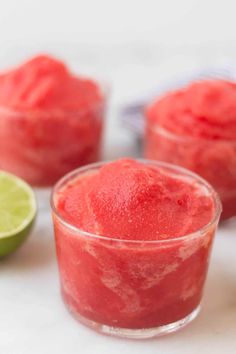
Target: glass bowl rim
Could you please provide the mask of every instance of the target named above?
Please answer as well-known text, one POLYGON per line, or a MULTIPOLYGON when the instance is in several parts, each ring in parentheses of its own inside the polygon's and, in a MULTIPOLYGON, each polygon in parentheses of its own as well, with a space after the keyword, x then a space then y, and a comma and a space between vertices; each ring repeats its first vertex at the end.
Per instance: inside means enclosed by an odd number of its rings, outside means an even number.
POLYGON ((46 109, 48 108, 30 109, 21 109, 12 107, 5 105, 0 105, 0 114, 6 115, 10 120, 9 116, 13 118, 33 119, 30 116, 35 113, 40 114, 43 116, 52 115, 57 115, 62 113, 68 115, 72 115, 77 117, 79 116, 83 117, 85 114, 90 113, 99 109, 104 108, 104 107, 109 99, 111 91, 111 83, 99 77, 95 76, 87 76, 82 74, 77 77, 81 78, 91 80, 96 84, 101 91, 102 95, 102 99, 98 102, 93 103, 92 105, 88 105, 88 107, 75 109, 59 108, 54 108, 46 109))
POLYGON ((211 139, 206 137, 202 137, 186 135, 181 135, 174 132, 163 126, 157 122, 153 122, 147 121, 146 123, 147 129, 150 129, 156 133, 161 135, 168 139, 175 140, 179 142, 204 142, 208 144, 226 143, 229 144, 236 144, 236 138, 234 139, 220 138, 215 139, 211 139))
POLYGON ((68 173, 61 178, 54 186, 51 192, 50 201, 51 210, 53 213, 65 227, 69 228, 73 232, 85 236, 89 238, 111 242, 123 243, 130 244, 154 245, 159 244, 165 245, 170 244, 176 242, 181 242, 203 236, 216 224, 218 223, 222 209, 222 205, 218 194, 212 186, 204 179, 198 175, 191 171, 180 166, 165 162, 145 159, 139 158, 135 158, 135 161, 152 165, 172 170, 188 176, 196 180, 208 189, 212 198, 214 202, 215 207, 215 211, 210 221, 199 229, 193 232, 180 236, 174 237, 169 239, 151 240, 139 240, 121 239, 93 233, 84 230, 76 226, 65 220, 58 210, 54 202, 54 196, 63 185, 68 179, 68 181, 76 177, 79 173, 83 173, 90 170, 94 169, 99 168, 104 165, 115 161, 105 161, 88 164, 78 168, 68 173))

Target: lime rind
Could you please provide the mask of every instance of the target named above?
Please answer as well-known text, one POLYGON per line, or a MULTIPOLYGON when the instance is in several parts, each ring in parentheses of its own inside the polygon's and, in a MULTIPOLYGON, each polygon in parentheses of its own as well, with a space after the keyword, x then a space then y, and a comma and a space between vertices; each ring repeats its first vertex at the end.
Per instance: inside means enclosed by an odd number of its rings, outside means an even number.
POLYGON ((33 219, 28 225, 25 229, 22 230, 18 233, 11 237, 1 238, 0 239, 0 259, 9 255, 15 251, 22 245, 29 235, 35 219, 33 219))
POLYGON ((20 242, 22 232, 25 233, 24 230, 29 228, 33 221, 36 215, 36 202, 33 190, 31 188, 27 183, 15 176, 9 173, 0 170, 0 240, 5 239, 9 237, 19 237, 20 242))

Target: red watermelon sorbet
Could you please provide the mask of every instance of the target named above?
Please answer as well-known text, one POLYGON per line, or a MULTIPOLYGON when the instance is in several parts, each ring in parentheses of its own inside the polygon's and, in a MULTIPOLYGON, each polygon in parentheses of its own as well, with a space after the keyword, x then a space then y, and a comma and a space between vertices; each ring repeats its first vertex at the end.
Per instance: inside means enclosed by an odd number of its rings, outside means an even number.
POLYGON ((147 109, 145 155, 147 158, 160 160, 169 162, 183 166, 199 174, 214 186, 220 195, 223 205, 223 211, 222 218, 228 218, 236 215, 236 83, 220 80, 208 80, 192 83, 187 87, 168 93, 161 98, 154 101, 147 109))
POLYGON ((217 196, 214 191, 204 180, 188 171, 172 165, 141 160, 122 159, 114 162, 94 164, 76 170, 66 176, 55 186, 51 200, 62 293, 65 303, 77 319, 100 332, 120 336, 141 338, 154 336, 176 330, 191 321, 198 313, 207 272, 214 234, 218 223, 221 207, 217 196))
POLYGON ((75 76, 62 62, 50 57, 42 55, 35 57, 17 68, 0 74, 0 169, 6 170, 19 176, 35 186, 44 186, 51 185, 67 172, 84 164, 96 161, 100 158, 100 146, 103 120, 105 108, 105 98, 101 88, 97 83, 87 78, 75 76))

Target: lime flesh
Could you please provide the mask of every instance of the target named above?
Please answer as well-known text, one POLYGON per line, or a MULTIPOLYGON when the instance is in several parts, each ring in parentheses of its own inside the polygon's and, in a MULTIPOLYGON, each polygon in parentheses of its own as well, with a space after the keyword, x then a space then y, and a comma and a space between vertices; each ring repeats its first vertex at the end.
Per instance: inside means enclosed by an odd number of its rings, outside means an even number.
POLYGON ((4 171, 0 171, 0 257, 6 256, 16 250, 23 242, 28 235, 34 221, 36 213, 36 203, 33 191, 29 185, 17 177, 4 171))

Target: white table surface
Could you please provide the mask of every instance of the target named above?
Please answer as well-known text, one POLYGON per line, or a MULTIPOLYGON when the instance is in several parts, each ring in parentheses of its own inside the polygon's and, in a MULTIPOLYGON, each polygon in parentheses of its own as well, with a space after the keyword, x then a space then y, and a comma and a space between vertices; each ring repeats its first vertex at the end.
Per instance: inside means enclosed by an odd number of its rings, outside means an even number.
MULTIPOLYGON (((136 341, 119 339, 103 336, 77 323, 66 310, 60 298, 58 276, 49 208, 40 209, 34 230, 25 244, 16 253, 0 262, 0 354, 73 354, 77 353, 86 354, 94 353, 99 354, 152 354, 156 353, 167 354, 223 353, 236 354, 236 221, 232 221, 220 227, 217 233, 201 312, 197 319, 184 329, 174 334, 151 340, 136 341)), ((113 66, 107 66, 103 73, 107 73, 111 78, 114 88, 114 93, 109 114, 109 121, 106 130, 104 158, 110 159, 126 155, 134 156, 136 152, 133 136, 118 124, 116 117, 118 104, 146 87, 150 87, 157 79, 158 75, 163 76, 163 70, 167 70, 167 66, 157 66, 149 62, 145 56, 137 63, 137 50, 131 55, 116 61, 113 66)), ((168 71, 173 73, 175 69, 172 57, 168 65, 168 71)), ((177 62, 183 66, 182 54, 177 57, 177 62)), ((111 55, 115 56, 114 51, 110 51, 111 55)), ((146 53, 144 47, 142 53, 146 53)))

